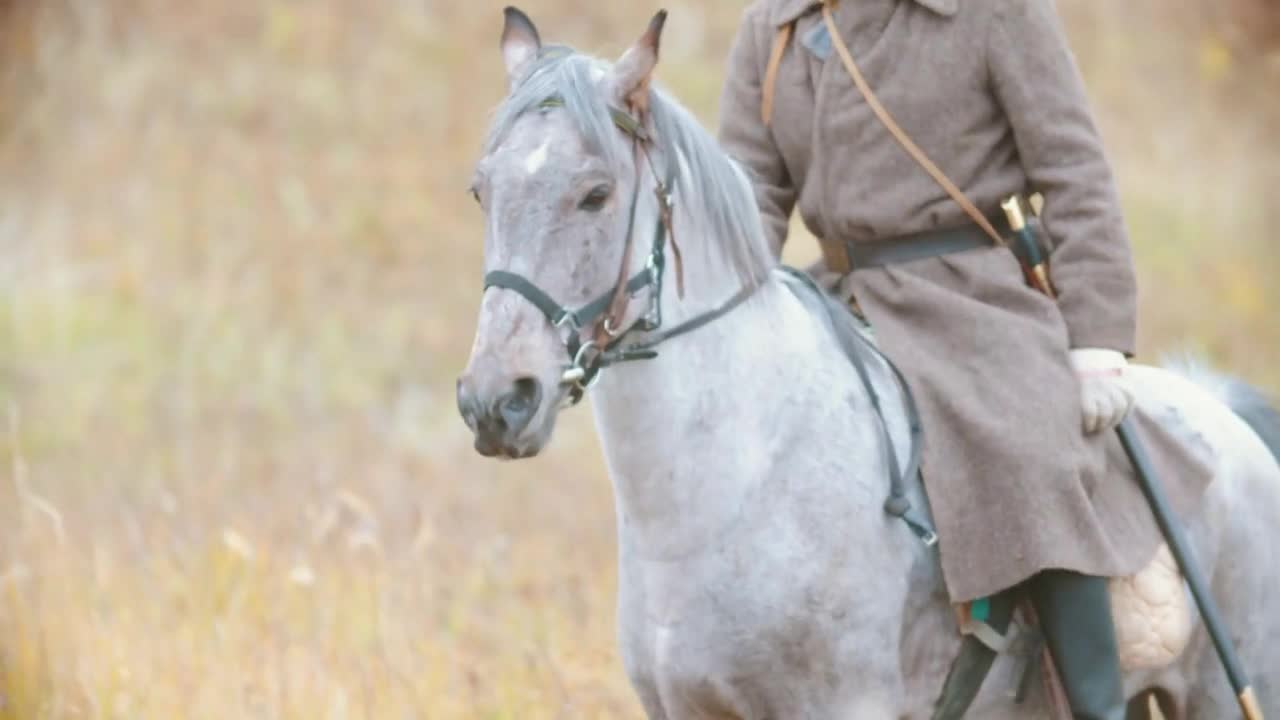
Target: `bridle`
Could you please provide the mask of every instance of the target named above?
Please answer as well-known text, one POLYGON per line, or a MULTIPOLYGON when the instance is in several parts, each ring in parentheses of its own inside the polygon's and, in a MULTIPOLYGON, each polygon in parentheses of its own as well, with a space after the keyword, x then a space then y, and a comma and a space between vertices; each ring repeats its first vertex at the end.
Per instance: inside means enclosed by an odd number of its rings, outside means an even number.
MULTIPOLYGON (((683 297, 683 277, 680 252, 672 231, 673 190, 676 164, 670 162, 666 181, 660 180, 649 153, 653 140, 640 119, 628 112, 610 105, 609 111, 614 124, 631 139, 636 161, 636 180, 630 205, 623 259, 614 288, 576 310, 560 304, 530 280, 510 271, 494 270, 485 275, 485 291, 492 287, 514 290, 539 309, 553 328, 569 331, 564 343, 570 361, 564 368, 560 382, 569 387, 569 406, 578 404, 606 367, 617 363, 657 358, 656 346, 667 340, 695 330, 729 313, 753 294, 757 286, 747 283, 723 304, 663 331, 661 299, 668 241, 675 257, 678 294, 683 297), (645 268, 629 276, 642 169, 641 153, 655 179, 655 192, 660 210, 645 268), (625 330, 620 325, 628 300, 648 288, 649 308, 625 330), (636 331, 651 333, 642 342, 626 343, 627 337, 636 331), (591 329, 590 337, 583 341, 582 330, 591 329)), ((887 513, 903 521, 926 546, 933 547, 939 540, 930 520, 914 510, 906 494, 905 483, 919 472, 922 427, 911 391, 904 377, 888 357, 859 335, 855 341, 841 343, 872 403, 889 465, 890 493, 884 507, 887 513), (911 440, 908 461, 901 466, 881 403, 863 356, 864 349, 879 357, 891 369, 904 395, 911 440)), ((794 278, 820 296, 826 296, 808 273, 787 269, 794 278)), ((539 103, 540 109, 564 106, 563 99, 553 96, 539 103)))
MULTIPOLYGON (((661 300, 668 243, 674 255, 678 296, 683 297, 684 290, 682 257, 674 236, 672 191, 676 180, 677 163, 670 162, 665 180, 660 179, 649 151, 654 141, 640 119, 624 110, 610 105, 609 110, 613 123, 631 139, 636 168, 636 180, 628 212, 628 220, 622 263, 614 287, 582 307, 572 309, 561 304, 527 278, 506 270, 494 270, 485 275, 484 290, 494 287, 515 291, 537 307, 554 328, 568 333, 564 342, 569 360, 562 373, 561 383, 569 387, 569 405, 577 405, 605 367, 618 363, 655 358, 657 345, 676 336, 695 330, 726 314, 754 293, 755 285, 746 285, 722 305, 639 342, 626 343, 627 337, 637 332, 657 333, 663 326, 661 300), (660 209, 649 253, 643 268, 633 274, 629 271, 634 244, 635 226, 643 169, 646 164, 655 179, 654 192, 660 209), (631 325, 623 329, 622 324, 630 300, 647 289, 649 306, 631 325), (584 341, 583 330, 590 331, 584 341)), ((554 95, 538 104, 539 109, 561 107, 565 102, 554 95)))
MULTIPOLYGON (((569 405, 577 405, 604 368, 616 363, 655 358, 658 344, 699 328, 730 312, 754 293, 755 285, 745 285, 722 305, 636 343, 624 344, 627 336, 636 331, 657 332, 662 326, 661 299, 666 246, 669 240, 676 258, 678 293, 684 295, 679 250, 672 232, 672 210, 671 191, 674 181, 674 163, 666 181, 656 180, 655 193, 661 208, 645 268, 628 277, 628 267, 632 253, 636 211, 639 196, 641 165, 637 160, 637 179, 631 201, 623 259, 615 287, 576 310, 563 306, 525 277, 503 270, 492 271, 485 276, 485 289, 495 287, 514 290, 538 308, 554 328, 570 330, 565 345, 570 361, 563 371, 561 383, 569 386, 569 405), (649 309, 624 331, 618 321, 625 312, 628 299, 647 288, 649 292, 649 309), (581 330, 591 327, 591 337, 583 342, 581 330)), ((905 482, 919 472, 921 424, 910 388, 898 368, 877 347, 858 336, 857 343, 845 343, 844 349, 871 401, 889 466, 890 494, 884 506, 887 513, 902 520, 921 541, 931 548, 939 540, 930 520, 914 510, 906 495, 905 482), (892 372, 903 393, 911 438, 908 462, 901 466, 879 396, 872 382, 863 353, 864 348, 880 358, 892 372)), ((633 152, 642 153, 651 172, 658 178, 647 148, 653 141, 639 120, 626 111, 610 106, 613 122, 633 140, 633 152)), ((820 296, 826 295, 807 273, 788 269, 790 275, 820 296)), ((540 103, 539 107, 558 107, 563 101, 554 97, 540 103)))

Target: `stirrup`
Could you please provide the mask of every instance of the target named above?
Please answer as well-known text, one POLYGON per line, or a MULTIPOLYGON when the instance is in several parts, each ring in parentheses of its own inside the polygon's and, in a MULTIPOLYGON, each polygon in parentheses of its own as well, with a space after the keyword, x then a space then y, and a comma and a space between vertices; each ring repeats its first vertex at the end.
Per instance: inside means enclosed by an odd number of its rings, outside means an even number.
POLYGON ((986 622, 969 617, 960 624, 960 634, 974 637, 995 653, 1000 655, 1009 654, 1014 647, 1017 633, 1014 628, 1016 624, 1012 624, 1007 633, 1001 634, 986 622))

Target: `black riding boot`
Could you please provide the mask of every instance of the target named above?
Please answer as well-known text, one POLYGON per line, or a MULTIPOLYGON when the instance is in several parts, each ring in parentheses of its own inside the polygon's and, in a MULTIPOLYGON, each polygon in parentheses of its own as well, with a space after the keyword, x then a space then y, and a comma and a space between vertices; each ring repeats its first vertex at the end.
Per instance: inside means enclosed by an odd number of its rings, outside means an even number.
POLYGON ((1027 582, 1027 586, 1049 648, 1062 680, 1075 720, 1124 720, 1126 708, 1107 579, 1057 570, 1042 572, 1027 582))

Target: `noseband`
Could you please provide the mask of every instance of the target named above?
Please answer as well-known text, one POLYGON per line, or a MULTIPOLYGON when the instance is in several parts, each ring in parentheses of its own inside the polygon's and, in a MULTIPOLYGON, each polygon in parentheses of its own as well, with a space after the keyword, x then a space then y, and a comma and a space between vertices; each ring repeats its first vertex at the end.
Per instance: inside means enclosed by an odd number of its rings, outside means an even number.
MULTIPOLYGON (((724 315, 749 297, 755 287, 745 286, 724 304, 639 343, 623 344, 632 332, 654 333, 662 328, 661 299, 668 241, 675 259, 678 295, 683 296, 683 272, 681 255, 672 230, 672 193, 678 165, 670 161, 666 181, 659 179, 649 152, 653 140, 639 119, 624 110, 610 106, 609 111, 614 124, 631 139, 636 162, 636 181, 631 200, 622 262, 615 287, 576 310, 562 305, 531 281, 518 274, 502 270, 491 271, 484 277, 485 290, 494 287, 515 291, 539 309, 555 329, 568 332, 565 345, 570 362, 564 369, 561 382, 569 387, 569 405, 576 405, 598 378, 602 369, 616 363, 654 358, 659 343, 698 328, 724 315), (650 251, 643 269, 629 275, 642 170, 641 155, 655 178, 654 192, 659 205, 659 217, 655 224, 650 251), (621 327, 629 300, 648 289, 649 308, 626 329, 621 327), (583 329, 590 329, 588 339, 583 339, 583 329)), ((563 106, 563 99, 552 97, 537 105, 543 109, 563 106)))

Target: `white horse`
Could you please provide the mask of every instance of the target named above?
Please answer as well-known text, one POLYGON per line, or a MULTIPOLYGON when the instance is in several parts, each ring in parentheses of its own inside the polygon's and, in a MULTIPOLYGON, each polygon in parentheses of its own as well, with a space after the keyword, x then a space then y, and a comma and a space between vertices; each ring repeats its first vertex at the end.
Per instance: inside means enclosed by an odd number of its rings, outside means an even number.
MULTIPOLYGON (((848 352, 873 337, 841 304, 778 265, 766 246, 749 181, 692 116, 651 82, 664 15, 613 65, 542 42, 529 18, 509 7, 501 47, 511 82, 476 170, 474 189, 485 215, 485 288, 471 358, 458 386, 458 405, 484 456, 530 457, 548 444, 558 412, 587 386, 616 494, 619 561, 618 635, 625 669, 649 718, 819 718, 928 719, 962 639, 932 549, 884 509, 892 451, 904 466, 911 442, 903 396, 887 364, 869 353, 861 359, 883 404, 887 438, 848 352)), ((1233 380, 1220 395, 1169 370, 1136 365, 1132 370, 1139 404, 1161 417, 1176 408, 1215 453, 1216 477, 1188 531, 1264 707, 1280 708, 1280 557, 1269 539, 1280 522, 1280 416, 1233 380)), ((1126 675, 1130 698, 1157 689, 1173 716, 1209 720, 1234 716, 1235 699, 1204 631, 1198 625, 1189 647, 1166 667, 1126 675)), ((1038 685, 1018 704, 1007 696, 1015 658, 1000 656, 967 718, 1046 717, 1047 700, 1038 685)), ((927 501, 914 481, 907 496, 924 513, 927 501)))

